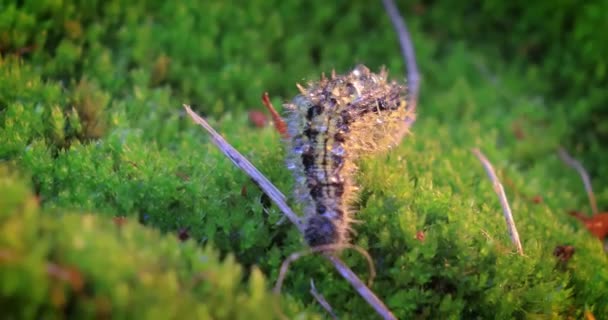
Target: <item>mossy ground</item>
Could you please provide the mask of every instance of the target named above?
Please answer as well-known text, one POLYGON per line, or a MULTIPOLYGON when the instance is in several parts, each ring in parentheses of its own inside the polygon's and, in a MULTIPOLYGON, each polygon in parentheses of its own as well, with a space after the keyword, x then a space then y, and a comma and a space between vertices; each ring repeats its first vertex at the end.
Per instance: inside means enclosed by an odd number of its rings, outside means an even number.
MULTIPOLYGON (((271 128, 258 129, 248 123, 246 110, 261 109, 260 94, 268 90, 276 107, 296 94, 295 83, 314 79, 333 68, 342 72, 361 62, 376 70, 385 64, 393 78, 402 79, 404 67, 392 27, 380 3, 319 1, 300 2, 251 1, 239 6, 216 3, 84 2, 39 1, 0 4, 0 146, 1 172, 0 307, 15 318, 41 315, 158 318, 196 317, 265 319, 274 315, 268 290, 286 256, 304 247, 300 236, 292 225, 274 225, 282 217, 253 183, 216 150, 207 137, 182 111, 181 103, 193 104, 227 139, 288 195, 293 181, 283 163, 284 154, 278 134, 271 128), (81 288, 49 271, 49 265, 70 269, 85 283, 81 288), (125 217, 126 224, 116 224, 115 217, 125 217)), ((421 3, 404 8, 423 78, 418 114, 412 135, 390 154, 364 159, 358 179, 362 188, 354 243, 370 250, 379 274, 372 288, 400 318, 579 318, 590 311, 599 319, 608 313, 608 262, 601 243, 566 213, 573 208, 590 212, 578 175, 563 165, 554 151, 564 141, 576 141, 573 123, 596 114, 591 107, 572 110, 555 103, 560 96, 543 89, 550 78, 536 67, 514 63, 476 45, 474 39, 444 38, 439 23, 427 28, 441 14, 424 14, 432 9, 421 3), (479 146, 493 163, 507 191, 526 255, 519 257, 511 246, 497 198, 480 164, 469 150, 479 146), (552 255, 556 245, 574 245, 576 254, 565 265, 552 255)), ((321 257, 306 257, 292 266, 283 290, 284 308, 292 316, 322 313, 307 291, 311 277, 342 318, 368 318, 373 312, 321 257)), ((608 168, 598 160, 607 155, 600 142, 601 128, 586 135, 585 161, 593 163, 594 183, 600 208, 608 207, 608 191, 603 180, 608 168)), ((366 263, 358 256, 346 251, 342 258, 365 279, 366 263)))

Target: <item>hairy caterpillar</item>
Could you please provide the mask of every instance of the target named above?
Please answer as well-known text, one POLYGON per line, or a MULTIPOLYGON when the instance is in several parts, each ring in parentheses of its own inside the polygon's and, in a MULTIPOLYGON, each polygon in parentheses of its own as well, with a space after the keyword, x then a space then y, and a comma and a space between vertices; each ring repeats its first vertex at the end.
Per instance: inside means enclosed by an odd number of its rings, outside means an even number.
POLYGON ((349 242, 350 225, 353 221, 351 205, 358 189, 353 181, 357 168, 356 161, 363 155, 386 151, 397 144, 403 135, 404 126, 415 118, 412 110, 408 110, 405 86, 387 80, 387 73, 383 68, 379 74, 372 73, 365 65, 358 65, 350 73, 336 76, 334 71, 328 80, 324 75, 319 82, 308 83, 307 88, 297 85, 301 93, 285 106, 287 113, 287 142, 290 154, 287 158, 287 167, 292 171, 296 181, 295 196, 304 206, 305 239, 310 246, 345 245, 349 242))
MULTIPOLYGON (((211 135, 213 143, 237 166, 252 178, 292 222, 304 236, 308 244, 313 247, 311 252, 330 251, 339 248, 358 248, 348 243, 349 225, 353 221, 349 207, 357 189, 352 178, 357 169, 355 161, 363 155, 384 151, 397 144, 413 122, 417 96, 416 83, 412 83, 412 95, 407 106, 405 100, 405 87, 392 82, 388 84, 384 70, 379 74, 372 73, 364 66, 360 65, 344 76, 336 76, 333 72, 330 79, 322 77, 319 83, 310 83, 308 88, 298 87, 301 93, 286 105, 289 125, 285 125, 270 103, 267 93, 263 98, 264 104, 272 111, 277 130, 285 137, 291 151, 286 164, 294 173, 297 183, 295 194, 305 205, 305 223, 286 204, 286 198, 274 185, 202 118, 192 111, 188 105, 183 106, 191 118, 211 135)), ((341 261, 334 255, 325 255, 335 268, 384 319, 397 319, 379 298, 341 261)), ((302 252, 294 254, 284 262, 274 292, 279 292, 289 263, 301 256, 302 252)), ((371 270, 374 275, 372 263, 371 270)))

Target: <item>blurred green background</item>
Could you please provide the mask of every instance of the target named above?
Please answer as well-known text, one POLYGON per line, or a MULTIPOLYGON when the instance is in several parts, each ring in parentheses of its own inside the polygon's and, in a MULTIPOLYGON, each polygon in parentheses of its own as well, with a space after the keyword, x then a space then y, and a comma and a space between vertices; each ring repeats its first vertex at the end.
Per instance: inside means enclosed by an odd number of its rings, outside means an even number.
MULTIPOLYGON (((296 84, 313 80, 335 68, 341 74, 360 62, 375 70, 386 65, 391 78, 404 82, 405 67, 394 31, 380 1, 183 1, 176 3, 153 1, 0 1, 0 308, 7 318, 162 318, 265 319, 278 317, 270 290, 283 259, 304 246, 299 234, 289 224, 275 225, 281 215, 254 183, 223 157, 184 113, 181 104, 191 104, 288 196, 294 180, 283 166, 284 152, 279 136, 271 127, 257 128, 247 118, 251 110, 263 110, 259 97, 267 90, 277 108, 297 94, 296 84)), ((607 167, 608 109, 607 55, 608 1, 489 1, 461 3, 445 1, 402 1, 398 3, 410 29, 422 77, 418 116, 411 135, 389 154, 362 159, 358 180, 362 190, 356 205, 360 221, 353 242, 370 251, 379 272, 372 288, 399 318, 579 318, 592 314, 599 320, 608 315, 608 262, 601 243, 567 213, 572 209, 592 213, 578 175, 559 160, 555 151, 562 145, 590 171, 600 210, 608 208, 607 167), (492 161, 506 189, 526 254, 520 258, 511 247, 499 204, 484 171, 469 149, 479 146, 492 161), (566 262, 554 256, 556 246, 573 245, 576 253, 566 262)), ((319 257, 306 257, 293 265, 279 301, 289 318, 313 318, 326 316, 307 291, 311 277, 341 318, 371 319, 374 311, 319 257)), ((346 252, 341 257, 364 279, 367 264, 359 256, 346 252)))

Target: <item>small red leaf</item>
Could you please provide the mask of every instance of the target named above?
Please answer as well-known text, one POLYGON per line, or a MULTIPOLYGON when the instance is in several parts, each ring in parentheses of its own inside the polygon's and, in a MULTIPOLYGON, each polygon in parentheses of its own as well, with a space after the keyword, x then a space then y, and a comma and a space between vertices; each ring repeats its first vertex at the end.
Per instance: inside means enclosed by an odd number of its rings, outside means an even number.
POLYGON ((422 242, 425 240, 425 235, 424 231, 417 231, 416 235, 416 239, 422 242))
POLYGON ((250 111, 249 112, 249 120, 255 127, 262 128, 266 126, 268 122, 266 115, 262 112, 254 110, 250 111))

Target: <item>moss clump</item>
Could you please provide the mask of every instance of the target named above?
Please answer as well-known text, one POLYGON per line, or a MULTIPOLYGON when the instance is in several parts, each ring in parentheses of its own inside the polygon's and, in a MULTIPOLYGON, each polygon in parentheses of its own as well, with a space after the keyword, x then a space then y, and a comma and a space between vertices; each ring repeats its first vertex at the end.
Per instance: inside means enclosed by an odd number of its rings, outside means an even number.
POLYGON ((93 214, 57 213, 42 213, 37 199, 24 184, 2 166, 0 170, 0 192, 3 196, 0 205, 0 302, 4 317, 25 319, 43 316, 53 318, 109 318, 173 319, 184 318, 211 319, 268 319, 278 317, 263 274, 256 267, 247 273, 247 279, 243 281, 243 270, 230 254, 221 261, 217 252, 209 247, 201 249, 193 241, 181 242, 175 237, 165 236, 128 219, 103 219, 93 214))
POLYGON ((607 149, 608 133, 606 105, 608 101, 608 65, 605 58, 608 54, 608 43, 603 40, 608 24, 604 12, 608 11, 608 1, 589 1, 582 7, 576 2, 563 1, 558 5, 549 1, 539 1, 532 3, 521 1, 484 0, 461 3, 445 1, 421 1, 406 8, 411 12, 416 9, 424 14, 424 28, 432 31, 443 44, 450 44, 450 39, 462 38, 487 52, 491 52, 512 63, 514 69, 518 69, 527 80, 527 85, 544 94, 556 112, 567 114, 569 119, 568 138, 564 142, 584 156, 588 169, 604 178, 608 173, 597 155, 597 149, 607 149))

